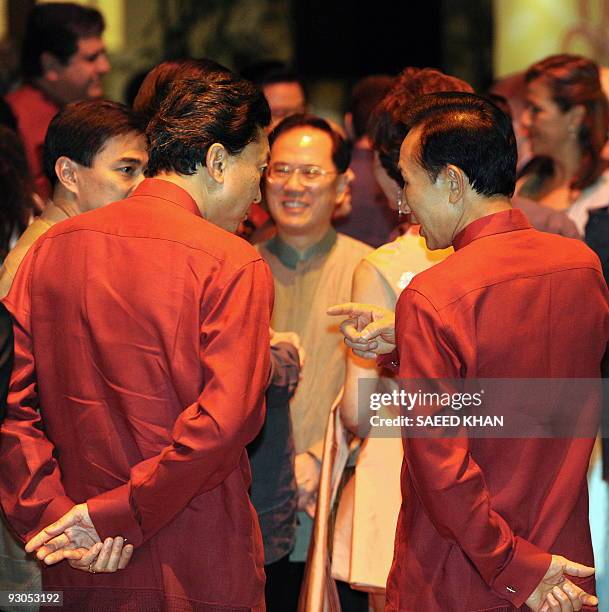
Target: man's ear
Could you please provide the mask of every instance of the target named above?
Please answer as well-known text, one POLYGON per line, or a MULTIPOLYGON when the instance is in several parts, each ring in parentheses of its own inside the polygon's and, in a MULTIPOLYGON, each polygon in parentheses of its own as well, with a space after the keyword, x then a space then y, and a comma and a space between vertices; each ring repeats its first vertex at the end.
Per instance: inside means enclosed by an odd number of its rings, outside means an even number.
POLYGON ((55 173, 60 183, 69 191, 78 196, 78 182, 77 178, 78 172, 78 164, 66 156, 61 156, 56 160, 55 167, 55 173))
POLYGON ((349 168, 343 173, 338 175, 336 193, 336 206, 341 205, 344 201, 348 193, 350 183, 354 180, 355 176, 354 172, 349 168))
POLYGON ((218 143, 214 143, 209 148, 206 157, 206 165, 208 176, 217 183, 224 183, 226 169, 228 162, 228 152, 222 144, 218 143))
POLYGON ((468 183, 468 179, 460 168, 449 163, 444 170, 444 179, 446 182, 448 188, 449 202, 453 204, 461 200, 464 196, 466 187, 468 183))
POLYGON ((56 56, 49 52, 44 51, 40 57, 40 61, 44 78, 50 81, 57 81, 59 77, 59 72, 63 65, 56 56))

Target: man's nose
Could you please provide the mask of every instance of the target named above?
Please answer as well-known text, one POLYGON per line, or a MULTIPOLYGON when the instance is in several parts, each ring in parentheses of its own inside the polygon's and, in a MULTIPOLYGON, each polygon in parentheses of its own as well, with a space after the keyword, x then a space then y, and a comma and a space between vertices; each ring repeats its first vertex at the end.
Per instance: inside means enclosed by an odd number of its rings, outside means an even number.
POLYGON ((101 53, 96 61, 96 69, 97 73, 101 75, 106 74, 111 70, 111 65, 107 56, 105 53, 101 53))
POLYGON ((303 191, 304 187, 300 179, 300 172, 295 168, 290 175, 283 188, 288 190, 303 191))

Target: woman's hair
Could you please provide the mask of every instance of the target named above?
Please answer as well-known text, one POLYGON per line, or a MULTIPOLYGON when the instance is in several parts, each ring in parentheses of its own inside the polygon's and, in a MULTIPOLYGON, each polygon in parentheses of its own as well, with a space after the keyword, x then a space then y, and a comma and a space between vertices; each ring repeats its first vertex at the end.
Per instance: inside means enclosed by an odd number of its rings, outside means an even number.
POLYGON ((468 83, 434 69, 406 67, 397 78, 395 83, 385 97, 375 108, 370 118, 368 130, 383 167, 391 178, 400 185, 404 183, 397 167, 400 147, 408 131, 403 122, 403 117, 407 112, 410 106, 422 96, 426 94, 451 91, 473 93, 473 89, 468 83))
POLYGON ((19 236, 26 229, 33 206, 33 188, 26 157, 22 144, 15 132, 0 124, 0 259, 4 259, 9 252, 11 239, 15 236, 19 236))
POLYGON ((598 65, 591 60, 580 56, 565 54, 561 54, 548 57, 532 65, 524 74, 527 84, 540 79, 548 88, 554 101, 563 113, 578 105, 584 106, 585 114, 579 130, 577 139, 582 155, 582 161, 579 170, 572 183, 573 188, 582 189, 594 183, 603 170, 601 152, 606 142, 609 125, 609 104, 601 86, 598 65))

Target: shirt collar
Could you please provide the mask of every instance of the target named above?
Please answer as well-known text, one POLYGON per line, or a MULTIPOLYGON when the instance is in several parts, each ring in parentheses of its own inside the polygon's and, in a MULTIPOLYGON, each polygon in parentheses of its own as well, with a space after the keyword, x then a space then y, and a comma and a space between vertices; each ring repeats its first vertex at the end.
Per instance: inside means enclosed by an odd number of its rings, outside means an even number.
POLYGON ((201 217, 201 213, 195 201, 184 189, 173 183, 162 179, 148 178, 142 181, 130 195, 130 197, 139 196, 150 196, 162 199, 186 209, 195 214, 201 217))
POLYGON ((518 209, 511 208, 511 209, 498 212, 477 219, 465 227, 453 240, 453 246, 456 251, 466 246, 476 239, 491 235, 533 228, 522 211, 518 209))
POLYGON ((334 245, 337 239, 337 233, 332 226, 320 241, 303 252, 298 251, 285 242, 277 235, 267 242, 267 249, 276 256, 285 267, 295 270, 299 262, 305 262, 318 255, 324 255, 329 252, 334 245))

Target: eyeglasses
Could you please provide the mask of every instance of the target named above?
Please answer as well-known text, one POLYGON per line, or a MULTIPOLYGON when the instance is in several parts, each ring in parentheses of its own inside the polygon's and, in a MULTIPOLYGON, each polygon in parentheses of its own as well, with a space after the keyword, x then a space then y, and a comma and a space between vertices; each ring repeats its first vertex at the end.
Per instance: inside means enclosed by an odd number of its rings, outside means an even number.
POLYGON ((293 173, 298 173, 300 181, 303 186, 313 186, 320 183, 326 176, 338 174, 338 171, 333 171, 325 170, 320 167, 313 165, 294 166, 289 164, 276 163, 271 165, 267 168, 267 178, 271 181, 278 184, 283 184, 287 182, 293 173))

